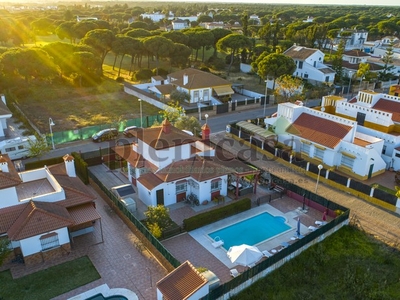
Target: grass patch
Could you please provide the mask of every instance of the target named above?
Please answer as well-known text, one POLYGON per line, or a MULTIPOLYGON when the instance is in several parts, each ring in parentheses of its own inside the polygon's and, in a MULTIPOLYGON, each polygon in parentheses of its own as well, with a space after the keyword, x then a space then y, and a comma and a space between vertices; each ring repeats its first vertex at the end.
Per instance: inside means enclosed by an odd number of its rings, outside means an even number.
POLYGON ((386 192, 387 193, 392 195, 396 195, 396 191, 382 185, 380 184, 374 183, 370 185, 371 187, 376 186, 376 188, 386 192))
POLYGON ((322 242, 309 248, 301 254, 267 276, 261 279, 245 290, 230 299, 252 300, 257 299, 370 299, 400 299, 400 253, 354 227, 346 226, 327 238, 322 242))
POLYGON ((26 276, 18 279, 13 280, 9 270, 0 272, 0 299, 8 300, 9 299, 50 299, 84 285, 100 278, 99 274, 88 257, 84 256, 75 260, 64 263, 26 276))

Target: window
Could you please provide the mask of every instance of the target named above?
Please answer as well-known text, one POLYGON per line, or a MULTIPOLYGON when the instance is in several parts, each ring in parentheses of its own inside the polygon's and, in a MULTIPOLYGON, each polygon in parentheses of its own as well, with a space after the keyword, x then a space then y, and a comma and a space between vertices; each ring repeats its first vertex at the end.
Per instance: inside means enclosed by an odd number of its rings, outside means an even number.
POLYGON ((10 148, 5 148, 5 151, 8 152, 14 151, 17 149, 14 147, 8 147, 10 148))
POLYGON ((207 89, 203 90, 203 99, 204 101, 208 101, 209 99, 209 91, 210 90, 207 89))
POLYGON ((215 179, 217 180, 213 180, 211 183, 211 192, 215 192, 216 191, 221 190, 221 179, 215 179))
POLYGON ((132 178, 136 178, 136 168, 135 168, 131 166, 130 169, 130 174, 132 178))
POLYGON ((308 74, 306 72, 304 75, 304 78, 308 79, 306 78, 308 78, 308 74))
POLYGON ((181 181, 176 183, 176 194, 180 194, 183 193, 187 191, 187 181, 181 181))
POLYGON ((193 94, 194 99, 198 101, 199 99, 199 91, 194 91, 193 94))
POLYGON ((324 150, 320 149, 316 147, 315 148, 314 157, 319 159, 322 160, 323 160, 324 154, 324 150))
POLYGON ((326 76, 325 78, 325 82, 329 82, 329 76, 326 76))
POLYGON ((54 232, 52 233, 51 233, 41 236, 40 239, 42 250, 43 251, 53 248, 58 247, 59 245, 59 241, 58 234, 54 232))
POLYGON ((396 157, 400 157, 400 153, 396 153, 395 155, 396 157))
POLYGON ((342 165, 351 169, 353 168, 354 162, 354 158, 352 158, 342 154, 341 162, 341 166, 342 165))
POLYGON ((18 148, 20 150, 24 149, 24 146, 23 145, 19 145, 18 148))
POLYGON ((301 61, 299 61, 299 64, 298 68, 301 69, 303 68, 303 62, 301 61))
POLYGON ((303 143, 302 145, 301 152, 305 153, 305 154, 309 155, 310 151, 310 144, 303 143))
POLYGON ((385 154, 386 152, 386 145, 383 145, 382 152, 382 154, 385 154))

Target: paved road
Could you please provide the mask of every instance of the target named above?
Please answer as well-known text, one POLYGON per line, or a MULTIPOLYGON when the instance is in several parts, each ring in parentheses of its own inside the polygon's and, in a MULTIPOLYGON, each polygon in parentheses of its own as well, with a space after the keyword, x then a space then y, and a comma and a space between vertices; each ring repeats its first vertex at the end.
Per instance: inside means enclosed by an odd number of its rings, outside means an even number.
MULTIPOLYGON (((352 221, 360 226, 364 230, 369 233, 393 246, 399 247, 400 235, 400 217, 394 213, 385 210, 370 203, 348 194, 335 189, 325 184, 320 180, 318 188, 318 193, 326 198, 331 200, 350 209, 350 217, 352 221)), ((220 132, 215 134, 211 134, 211 138, 212 142, 221 146, 235 155, 239 152, 246 153, 246 157, 251 157, 251 163, 257 167, 268 171, 286 180, 293 182, 298 185, 311 191, 314 191, 316 184, 315 180, 282 165, 278 162, 267 158, 263 155, 241 144, 235 140, 226 136, 225 132, 220 132)))

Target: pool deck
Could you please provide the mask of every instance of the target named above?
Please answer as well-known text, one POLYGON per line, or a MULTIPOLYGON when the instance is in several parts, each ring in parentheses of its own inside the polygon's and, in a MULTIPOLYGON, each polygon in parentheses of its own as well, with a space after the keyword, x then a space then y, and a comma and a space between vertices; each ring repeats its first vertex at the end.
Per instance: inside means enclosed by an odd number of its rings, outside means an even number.
MULTIPOLYGON (((208 235, 208 233, 233 224, 263 212, 267 212, 276 216, 282 216, 286 218, 288 223, 292 228, 285 232, 269 239, 256 245, 262 251, 267 250, 270 252, 278 251, 282 248, 281 243, 286 242, 290 244, 296 241, 291 239, 296 235, 298 217, 300 216, 301 220, 300 230, 302 235, 306 235, 310 232, 308 226, 316 226, 314 221, 321 220, 323 212, 308 207, 305 213, 302 209, 302 203, 287 196, 273 200, 269 203, 265 203, 257 206, 257 198, 271 192, 265 188, 257 187, 257 193, 243 196, 251 198, 252 204, 252 208, 247 211, 192 231, 163 241, 163 245, 181 262, 188 260, 196 267, 204 267, 216 274, 222 284, 232 279, 229 272, 230 269, 235 268, 241 273, 248 267, 232 264, 227 256, 227 250, 222 247, 216 249, 212 245, 212 240, 208 235)), ((172 218, 176 223, 180 224, 181 220, 197 213, 201 206, 192 208, 188 205, 179 204, 170 207, 170 214, 172 218)), ((227 198, 224 205, 234 200, 227 198)), ((332 218, 327 217, 327 222, 332 218)))

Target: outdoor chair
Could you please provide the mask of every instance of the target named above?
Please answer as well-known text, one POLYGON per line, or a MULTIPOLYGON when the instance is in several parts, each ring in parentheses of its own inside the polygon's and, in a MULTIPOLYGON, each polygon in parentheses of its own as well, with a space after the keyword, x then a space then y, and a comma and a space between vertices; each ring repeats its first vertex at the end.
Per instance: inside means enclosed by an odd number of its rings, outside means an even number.
POLYGON ((230 274, 232 277, 236 277, 240 274, 237 269, 233 268, 235 269, 232 269, 230 270, 230 274))
POLYGON ((307 228, 311 231, 314 231, 318 229, 314 226, 310 226, 307 228))
POLYGON ((320 226, 326 225, 328 223, 325 221, 317 221, 319 220, 315 221, 315 225, 320 226))
POLYGON ((263 251, 262 252, 264 257, 268 257, 267 258, 272 256, 273 254, 268 251, 269 250, 265 250, 263 251))

